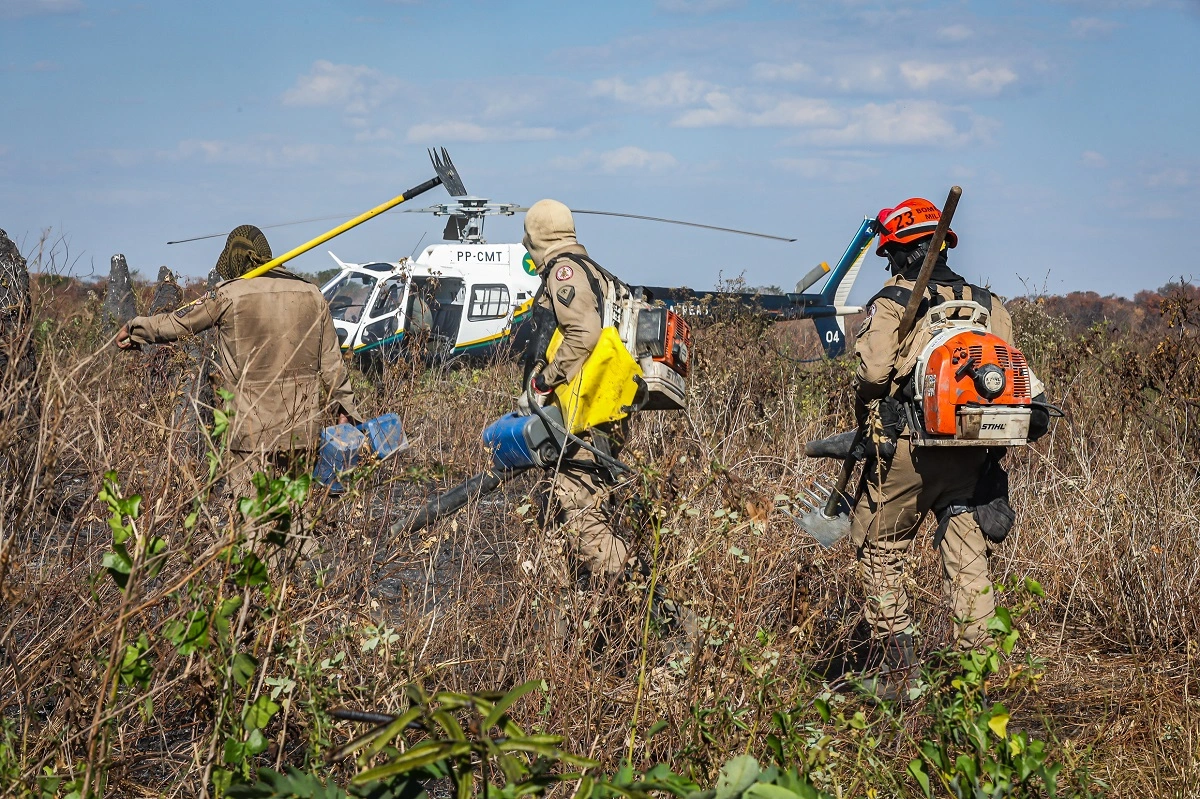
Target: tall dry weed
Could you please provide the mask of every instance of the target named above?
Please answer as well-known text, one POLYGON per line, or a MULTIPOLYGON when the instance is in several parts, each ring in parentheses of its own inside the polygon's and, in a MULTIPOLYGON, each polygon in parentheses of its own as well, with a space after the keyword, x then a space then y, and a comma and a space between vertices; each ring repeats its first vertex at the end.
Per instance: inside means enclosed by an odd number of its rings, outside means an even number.
MULTIPOLYGON (((97 330, 96 300, 49 286, 38 299, 27 333, 39 346, 35 473, 27 486, 3 489, 5 571, 0 571, 0 786, 31 788, 48 773, 105 784, 112 795, 200 796, 224 770, 311 763, 354 732, 326 713, 335 704, 388 712, 402 706, 406 682, 451 690, 504 689, 538 676, 550 685, 542 703, 514 709, 522 726, 564 735, 574 750, 614 767, 631 752, 637 763, 664 761, 695 776, 709 776, 731 753, 762 750, 776 713, 807 712, 824 689, 813 667, 837 657, 857 622, 862 599, 849 543, 823 551, 779 509, 831 466, 804 458, 804 443, 850 426, 850 363, 794 361, 787 328, 730 312, 697 331, 691 406, 686 413, 647 413, 636 419, 626 457, 635 470, 618 495, 624 531, 662 586, 701 617, 704 632, 694 660, 676 660, 647 620, 644 592, 632 588, 600 600, 575 588, 563 561, 563 543, 539 517, 544 480, 527 474, 413 537, 391 537, 388 528, 431 494, 487 466, 479 430, 513 408, 520 370, 507 361, 431 369, 406 361, 354 376, 365 410, 400 412, 414 448, 402 458, 366 471, 343 498, 318 490, 297 512, 323 545, 314 561, 269 554, 264 586, 249 579, 242 540, 268 517, 242 518, 220 491, 176 412, 194 364, 183 353, 167 364, 116 352, 97 330), (108 508, 96 500, 111 469, 121 496, 142 496, 138 518, 121 517, 144 548, 123 591, 101 563, 115 541, 108 508), (277 706, 260 731, 265 749, 248 756, 247 708, 277 706), (148 568, 155 537, 167 541, 161 572, 148 568)), ((1155 343, 1093 335, 1072 339, 1033 303, 1015 309, 1021 343, 1067 415, 1044 441, 1010 457, 1020 522, 993 560, 997 582, 1040 581, 1048 600, 1028 618, 1025 655, 1045 659, 1041 681, 1000 691, 1021 725, 1045 731, 1071 767, 1103 776, 1123 793, 1181 791, 1194 777, 1197 727, 1191 668, 1200 631, 1197 614, 1196 332, 1188 306, 1155 343)), ((904 769, 912 753, 904 738, 848 727, 819 744, 828 779, 847 795, 912 791, 904 769)), ((912 590, 926 652, 948 640, 948 614, 935 555, 922 538, 913 552, 912 590)), ((844 717, 870 709, 851 696, 844 717)))

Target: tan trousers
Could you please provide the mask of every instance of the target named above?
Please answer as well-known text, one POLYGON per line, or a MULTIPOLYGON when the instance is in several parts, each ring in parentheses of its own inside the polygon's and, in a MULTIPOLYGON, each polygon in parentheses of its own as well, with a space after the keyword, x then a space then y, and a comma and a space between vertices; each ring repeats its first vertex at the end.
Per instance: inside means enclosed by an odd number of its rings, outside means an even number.
MULTIPOLYGON (((605 479, 594 472, 563 465, 554 477, 553 486, 554 497, 559 507, 558 519, 567 542, 569 554, 576 565, 590 574, 592 578, 606 583, 624 571, 629 559, 629 547, 615 532, 605 505, 612 488, 605 479)), ((583 449, 571 455, 572 460, 595 462, 594 455, 583 449)), ((615 430, 610 453, 616 458, 619 451, 619 430, 615 430)))
POLYGON ((292 452, 229 451, 226 457, 226 494, 236 503, 239 498, 253 498, 257 494, 252 482, 253 475, 258 472, 264 472, 269 479, 282 474, 291 474, 294 465, 298 465, 301 459, 294 457, 292 452))
MULTIPOLYGON (((286 474, 295 477, 307 461, 303 452, 262 452, 230 451, 227 455, 226 497, 235 512, 240 498, 253 498, 258 495, 252 481, 255 473, 262 472, 270 479, 286 474)), ((289 547, 295 547, 297 552, 304 556, 311 556, 318 548, 311 519, 302 512, 293 518, 288 537, 289 547)), ((251 533, 251 539, 255 542, 268 531, 269 527, 256 527, 251 533)))
MULTIPOLYGON (((903 438, 889 467, 883 466, 882 480, 877 465, 853 513, 851 536, 857 549, 866 596, 865 617, 878 637, 908 630, 913 624, 909 609, 909 599, 902 580, 905 560, 925 514, 952 504, 969 504, 986 458, 984 447, 914 448, 903 438)), ((949 596, 955 626, 957 647, 967 649, 980 647, 988 643, 987 622, 994 613, 995 599, 988 571, 986 539, 970 512, 952 517, 939 548, 942 562, 943 591, 949 596)))

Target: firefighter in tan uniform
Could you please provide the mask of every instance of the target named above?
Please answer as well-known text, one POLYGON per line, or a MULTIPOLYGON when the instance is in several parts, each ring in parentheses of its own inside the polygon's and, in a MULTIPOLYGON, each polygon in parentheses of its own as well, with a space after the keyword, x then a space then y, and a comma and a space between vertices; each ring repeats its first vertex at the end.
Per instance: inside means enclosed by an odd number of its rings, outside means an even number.
MULTIPOLYGON (((564 204, 553 200, 542 200, 532 205, 526 215, 523 242, 543 280, 534 321, 539 330, 546 319, 550 330, 558 329, 563 338, 553 358, 547 365, 544 347, 547 339, 535 333, 530 352, 527 361, 529 386, 537 401, 544 403, 556 387, 572 380, 596 347, 601 335, 608 305, 630 296, 628 288, 589 257, 586 250, 577 242, 572 214, 564 204)), ((553 492, 577 579, 589 579, 596 589, 607 590, 648 575, 648 571, 614 529, 607 505, 616 478, 593 453, 582 447, 568 448, 553 478, 553 492)), ((663 633, 671 636, 662 643, 669 658, 679 659, 690 656, 692 643, 699 630, 697 617, 690 609, 668 598, 660 583, 650 597, 650 611, 663 633)), ((589 429, 580 438, 605 455, 616 459, 627 433, 626 419, 589 429)), ((523 393, 521 403, 527 401, 528 393, 523 393)))
MULTIPOLYGON (((533 393, 546 400, 554 389, 574 378, 594 349, 601 335, 605 303, 616 301, 625 286, 588 257, 586 249, 577 242, 572 214, 566 206, 551 199, 537 202, 526 213, 524 243, 544 283, 537 301, 542 313, 551 313, 563 339, 552 361, 530 376, 533 393)), ((589 468, 563 464, 554 476, 554 493, 575 561, 595 580, 611 586, 630 565, 629 547, 613 530, 605 505, 612 483, 602 467, 589 468)), ((625 437, 624 421, 592 429, 585 438, 594 446, 616 458, 625 437)), ((570 460, 596 465, 596 456, 582 448, 570 460)))
POLYGON ((231 458, 228 467, 228 489, 234 499, 252 494, 251 477, 256 471, 295 471, 317 441, 321 430, 336 414, 339 421, 361 420, 328 306, 318 287, 280 268, 248 281, 236 279, 245 272, 272 259, 270 248, 260 229, 245 224, 232 231, 215 267, 223 280, 196 303, 170 313, 132 319, 117 336, 117 346, 125 350, 137 345, 166 343, 215 328, 214 357, 217 385, 233 393, 233 412, 227 440, 231 458))
MULTIPOLYGON (((865 616, 886 666, 907 673, 915 665, 909 599, 903 583, 903 566, 924 515, 933 511, 940 521, 934 543, 941 556, 943 589, 949 597, 958 647, 969 649, 987 644, 987 623, 994 613, 995 600, 988 568, 988 541, 970 506, 989 458, 997 455, 985 447, 943 447, 913 448, 902 432, 905 422, 899 403, 911 398, 911 372, 921 344, 919 322, 903 341, 899 340, 900 322, 941 212, 932 203, 915 197, 877 216, 881 231, 877 254, 886 258, 893 276, 869 304, 867 317, 857 332, 856 408, 860 424, 867 424, 870 407, 873 426, 896 446, 892 458, 879 457, 868 471, 866 487, 852 514, 851 536, 860 562, 866 597, 865 616)), ((957 236, 951 230, 938 260, 917 317, 920 321, 935 304, 954 299, 975 301, 990 312, 991 332, 1012 343, 1012 319, 998 298, 983 288, 969 284, 947 266, 946 250, 957 245, 957 236)))

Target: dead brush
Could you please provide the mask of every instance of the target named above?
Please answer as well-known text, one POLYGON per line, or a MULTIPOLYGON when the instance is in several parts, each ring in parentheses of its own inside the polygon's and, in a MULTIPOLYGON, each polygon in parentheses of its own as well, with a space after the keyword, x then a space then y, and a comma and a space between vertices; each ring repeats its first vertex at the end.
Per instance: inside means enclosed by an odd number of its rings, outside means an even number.
MULTIPOLYGON (((145 356, 120 357, 96 331, 90 299, 39 296, 28 330, 38 330, 40 399, 31 478, 5 479, 0 494, 5 527, 0 544, 0 794, 83 786, 117 795, 200 796, 263 767, 318 768, 324 754, 356 733, 326 712, 336 704, 389 713, 407 708, 405 684, 445 691, 505 690, 540 677, 549 690, 512 710, 521 728, 562 736, 571 750, 613 769, 627 756, 639 767, 661 761, 703 783, 734 752, 764 753, 780 724, 791 725, 793 751, 819 765, 826 788, 848 794, 917 792, 906 770, 921 723, 909 715, 893 723, 853 696, 835 702, 812 669, 837 656, 857 620, 860 597, 850 544, 823 551, 778 510, 828 466, 803 457, 804 442, 850 427, 849 363, 795 363, 776 337, 787 331, 732 314, 698 330, 690 410, 638 416, 626 456, 636 472, 618 496, 627 533, 658 583, 703 618, 695 659, 672 661, 648 616, 644 591, 617 591, 601 599, 575 590, 557 538, 539 520, 540 481, 526 475, 410 539, 389 539, 388 526, 435 491, 486 465, 478 433, 513 406, 520 370, 509 362, 428 369, 404 362, 354 377, 365 411, 401 413, 414 449, 402 459, 364 470, 341 499, 316 488, 305 504, 287 498, 297 485, 265 486, 258 510, 244 520, 220 494, 206 458, 194 455, 175 410, 189 364, 163 363, 148 383, 145 356), (324 551, 311 562, 243 542, 248 532, 280 523, 283 506, 319 537, 324 551), (131 574, 123 591, 110 573, 117 527, 126 531, 131 574), (96 500, 109 470, 116 472, 115 503, 140 495, 136 516, 96 500)), ((1062 789, 1099 774, 1123 794, 1177 791, 1194 780, 1197 725, 1191 666, 1198 636, 1195 406, 1185 369, 1149 393, 1117 376, 1146 351, 1125 340, 1075 339, 1018 313, 1023 344, 1068 416, 1042 444, 1009 457, 1020 526, 995 555, 996 580, 1033 577, 1046 589, 1013 663, 1029 655, 1044 659, 1044 675, 1030 687, 996 688, 1019 723, 1051 740, 1075 774, 1062 777, 1062 789)), ((945 642, 947 623, 936 556, 921 538, 913 556, 913 594, 927 652, 945 642)), ((1195 358, 1195 331, 1173 329, 1177 359, 1195 358)), ((5 378, 1 408, 18 385, 5 378)), ((331 774, 344 783, 350 768, 341 764, 331 774)))

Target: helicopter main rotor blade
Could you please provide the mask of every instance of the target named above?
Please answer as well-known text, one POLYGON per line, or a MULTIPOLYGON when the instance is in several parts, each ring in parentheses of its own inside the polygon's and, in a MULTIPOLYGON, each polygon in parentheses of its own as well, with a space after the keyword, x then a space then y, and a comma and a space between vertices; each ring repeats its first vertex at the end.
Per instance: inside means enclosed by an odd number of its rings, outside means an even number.
MULTIPOLYGON (((337 214, 332 215, 305 219, 273 224, 270 225, 258 226, 260 230, 263 230, 288 226, 337 219, 344 219, 351 214, 337 214)), ((221 232, 167 242, 167 245, 171 245, 196 241, 225 236, 227 236, 229 232, 221 232)))
MULTIPOLYGON (((326 216, 302 219, 262 226, 258 226, 262 230, 337 219, 344 219, 351 214, 338 214, 326 216)), ((227 236, 229 232, 222 232, 166 242, 170 245, 191 242, 213 238, 227 236)), ((441 209, 437 207, 428 207, 426 208, 404 209, 394 209, 395 213, 433 213, 441 209)))
MULTIPOLYGON (((571 209, 573 213, 608 216, 635 219, 687 226, 738 234, 786 242, 795 242, 797 238, 789 238, 737 229, 684 221, 664 218, 633 214, 616 212, 593 210, 571 209)), ((518 211, 527 209, 513 209, 518 211)))
MULTIPOLYGON (((617 217, 673 224, 787 242, 795 242, 797 238, 790 238, 725 227, 665 218, 626 213, 595 210, 571 209, 573 213, 617 217)), ((327 220, 345 218, 347 214, 339 214, 260 226, 263 230, 327 220)), ((444 206, 431 206, 423 208, 401 208, 394 212, 401 213, 432 213, 445 212, 444 206)), ((168 245, 197 241, 227 235, 227 233, 217 233, 167 242, 168 245)), ((522 213, 527 211, 529 207, 513 206, 510 210, 515 213, 522 213)))

